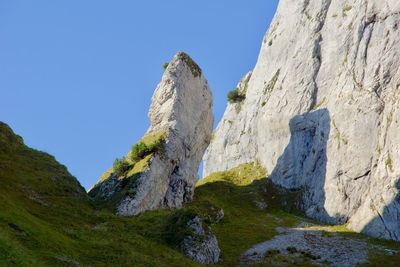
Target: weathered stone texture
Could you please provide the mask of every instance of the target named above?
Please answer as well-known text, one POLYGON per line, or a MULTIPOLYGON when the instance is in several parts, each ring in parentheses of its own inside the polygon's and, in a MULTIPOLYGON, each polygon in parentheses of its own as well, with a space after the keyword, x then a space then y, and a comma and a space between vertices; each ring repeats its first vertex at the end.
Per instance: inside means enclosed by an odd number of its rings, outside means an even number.
POLYGON ((249 79, 245 78, 240 86, 247 88, 245 100, 240 104, 229 104, 204 159, 204 176, 216 171, 223 171, 243 163, 258 161, 269 170, 274 183, 289 189, 303 191, 303 208, 308 216, 329 223, 349 223, 349 228, 378 237, 400 241, 400 199, 399 195, 400 165, 400 45, 400 2, 396 0, 369 1, 363 0, 323 0, 319 1, 299 0, 281 0, 277 12, 269 30, 264 39, 258 61, 249 79))

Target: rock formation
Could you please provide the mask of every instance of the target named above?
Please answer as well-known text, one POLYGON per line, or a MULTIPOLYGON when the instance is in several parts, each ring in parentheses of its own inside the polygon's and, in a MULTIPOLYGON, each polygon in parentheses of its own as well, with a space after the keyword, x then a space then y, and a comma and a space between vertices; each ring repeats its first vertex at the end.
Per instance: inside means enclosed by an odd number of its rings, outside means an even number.
POLYGON ((237 90, 241 97, 234 99, 228 106, 204 158, 204 177, 213 172, 226 170, 246 162, 259 162, 269 170, 271 181, 284 188, 301 192, 301 207, 308 216, 327 223, 340 224, 347 223, 351 229, 382 238, 400 241, 400 134, 400 45, 400 2, 396 0, 368 1, 342 0, 281 0, 275 17, 264 39, 258 61, 253 71, 245 76, 240 83, 237 90))
POLYGON ((220 255, 220 250, 217 239, 208 226, 203 226, 202 219, 197 216, 189 221, 187 225, 190 230, 191 234, 185 237, 180 246, 184 254, 196 261, 203 264, 214 264, 218 263, 220 255))
MULTIPOLYGON (((130 216, 148 210, 165 207, 181 207, 183 203, 192 199, 194 186, 198 179, 197 171, 204 152, 210 142, 213 124, 212 105, 212 96, 209 86, 198 65, 185 53, 179 52, 169 64, 153 96, 149 114, 151 125, 141 142, 151 146, 151 141, 158 142, 157 149, 133 162, 128 162, 125 173, 121 173, 112 168, 104 174, 97 185, 88 193, 101 205, 111 205, 119 215, 130 216)), ((132 158, 132 150, 125 158, 132 158)))

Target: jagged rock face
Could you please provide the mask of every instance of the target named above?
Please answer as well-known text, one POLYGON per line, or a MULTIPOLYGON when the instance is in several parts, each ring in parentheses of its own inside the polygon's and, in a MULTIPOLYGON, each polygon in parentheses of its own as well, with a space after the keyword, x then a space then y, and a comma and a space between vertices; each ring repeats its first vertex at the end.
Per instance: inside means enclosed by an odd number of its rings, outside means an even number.
POLYGON ((399 128, 400 110, 399 106, 400 96, 400 33, 400 2, 396 0, 368 1, 332 0, 311 1, 307 0, 282 0, 269 30, 264 39, 257 65, 249 77, 241 81, 240 87, 246 87, 246 99, 239 104, 228 104, 225 114, 218 126, 213 140, 204 158, 204 175, 225 170, 246 162, 258 161, 269 170, 272 181, 277 185, 302 192, 302 207, 308 216, 329 223, 349 223, 349 228, 378 237, 400 241, 400 141, 399 128))
POLYGON ((193 234, 185 237, 181 244, 181 248, 184 254, 196 261, 203 264, 214 264, 218 263, 220 255, 220 250, 217 239, 209 227, 204 227, 202 221, 200 217, 196 216, 196 217, 188 222, 187 226, 193 234))
POLYGON ((105 175, 107 179, 102 179, 91 191, 91 197, 100 198, 104 203, 116 202, 117 214, 125 216, 135 215, 143 211, 166 207, 181 207, 183 203, 192 199, 194 186, 198 179, 197 171, 202 157, 211 139, 213 123, 212 106, 212 95, 207 82, 197 64, 185 53, 179 52, 169 64, 153 96, 149 114, 151 125, 145 136, 156 135, 161 132, 165 133, 162 152, 154 153, 149 160, 148 165, 143 171, 130 177, 119 177, 111 170, 105 175))

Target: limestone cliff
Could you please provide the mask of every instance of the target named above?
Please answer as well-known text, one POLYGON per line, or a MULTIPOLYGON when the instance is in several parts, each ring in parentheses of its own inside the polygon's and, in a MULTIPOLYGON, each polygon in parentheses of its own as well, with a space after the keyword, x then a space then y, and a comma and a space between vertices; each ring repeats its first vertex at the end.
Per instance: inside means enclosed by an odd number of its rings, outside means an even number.
POLYGON ((240 82, 238 91, 241 97, 229 104, 223 117, 217 128, 212 142, 204 157, 204 177, 215 171, 226 170, 243 163, 257 161, 269 170, 271 180, 276 184, 288 189, 302 192, 301 207, 308 216, 329 223, 348 223, 350 228, 378 237, 400 241, 400 137, 399 133, 400 103, 400 2, 396 0, 371 1, 367 0, 281 0, 275 17, 264 39, 258 61, 253 71, 240 82))
POLYGON ((183 203, 192 199, 194 186, 198 179, 197 171, 204 152, 210 142, 213 124, 212 105, 212 94, 199 66, 186 54, 181 52, 175 56, 166 69, 160 83, 154 93, 149 113, 151 125, 137 150, 143 151, 142 147, 152 147, 147 154, 142 153, 143 157, 131 160, 134 149, 125 158, 121 165, 125 166, 123 172, 111 169, 104 174, 98 184, 88 193, 102 205, 112 205, 119 215, 130 216, 148 210, 165 207, 181 207, 183 203), (156 141, 158 145, 151 145, 156 141))

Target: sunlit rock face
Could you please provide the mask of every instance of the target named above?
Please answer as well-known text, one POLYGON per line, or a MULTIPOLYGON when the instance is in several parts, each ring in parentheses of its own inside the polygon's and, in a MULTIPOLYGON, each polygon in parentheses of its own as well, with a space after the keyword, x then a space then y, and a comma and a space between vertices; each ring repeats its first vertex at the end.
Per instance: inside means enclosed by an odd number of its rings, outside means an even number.
POLYGON ((166 69, 161 81, 157 87, 153 96, 149 114, 151 125, 143 139, 159 135, 163 135, 162 149, 149 156, 148 162, 141 161, 123 177, 119 177, 116 172, 111 169, 103 175, 100 181, 89 193, 96 200, 104 206, 114 205, 117 214, 125 216, 135 215, 147 210, 166 207, 181 207, 183 203, 192 200, 194 186, 198 179, 198 168, 202 157, 211 139, 213 123, 212 106, 212 96, 210 88, 199 67, 187 54, 180 52, 175 56, 166 69), (136 171, 138 165, 145 165, 136 171))
POLYGON ((308 216, 329 223, 347 223, 351 229, 378 237, 400 241, 400 152, 400 104, 400 31, 400 2, 396 0, 368 1, 332 0, 311 1, 307 0, 281 0, 275 17, 264 39, 258 61, 253 71, 245 76, 239 84, 239 91, 245 94, 245 99, 228 105, 224 115, 217 128, 213 140, 204 157, 204 177, 213 172, 226 170, 243 163, 257 161, 269 170, 271 180, 276 184, 302 193, 301 207, 308 216))

